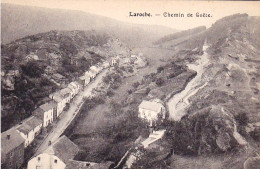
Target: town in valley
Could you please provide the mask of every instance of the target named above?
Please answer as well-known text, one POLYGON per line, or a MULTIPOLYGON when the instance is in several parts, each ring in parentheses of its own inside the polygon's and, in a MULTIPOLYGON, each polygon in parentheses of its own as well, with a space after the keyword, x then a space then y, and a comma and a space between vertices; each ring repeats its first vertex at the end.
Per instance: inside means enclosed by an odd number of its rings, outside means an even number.
MULTIPOLYGON (((184 169, 188 168, 241 169, 255 169, 260 166, 260 95, 259 91, 260 87, 260 17, 241 12, 220 18, 209 27, 202 25, 189 29, 180 30, 163 26, 132 24, 109 18, 79 11, 1 3, 2 12, 1 65, 1 168, 6 169, 146 169, 184 169)), ((139 13, 129 12, 129 17, 152 17, 151 13, 139 13)), ((211 13, 195 13, 194 17, 212 17, 211 13)), ((175 17, 175 14, 165 13, 166 17, 175 17)))

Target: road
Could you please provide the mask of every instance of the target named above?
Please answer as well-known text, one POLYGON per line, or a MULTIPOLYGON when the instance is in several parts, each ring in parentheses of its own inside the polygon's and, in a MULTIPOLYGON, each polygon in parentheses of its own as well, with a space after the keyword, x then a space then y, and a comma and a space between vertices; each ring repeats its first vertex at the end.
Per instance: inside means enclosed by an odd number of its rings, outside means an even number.
POLYGON ((169 118, 175 121, 180 121, 182 117, 186 114, 186 108, 189 107, 189 103, 190 104, 188 99, 195 94, 201 89, 207 85, 207 82, 203 83, 205 82, 202 83, 202 74, 205 72, 204 67, 208 65, 209 64, 208 55, 206 52, 206 50, 208 46, 206 45, 203 46, 204 53, 200 58, 195 64, 189 64, 187 65, 189 69, 196 71, 197 73, 196 77, 191 80, 187 85, 184 90, 177 94, 172 97, 167 103, 168 108, 169 112, 169 118))
POLYGON ((66 111, 61 114, 60 119, 57 123, 56 126, 54 126, 52 130, 37 149, 36 154, 38 154, 42 152, 47 149, 50 140, 52 143, 55 142, 57 140, 69 125, 74 118, 77 114, 79 112, 80 108, 83 104, 83 98, 91 95, 91 91, 101 82, 102 82, 102 79, 106 73, 107 73, 108 69, 104 69, 93 81, 75 96, 70 104, 70 108, 66 111))

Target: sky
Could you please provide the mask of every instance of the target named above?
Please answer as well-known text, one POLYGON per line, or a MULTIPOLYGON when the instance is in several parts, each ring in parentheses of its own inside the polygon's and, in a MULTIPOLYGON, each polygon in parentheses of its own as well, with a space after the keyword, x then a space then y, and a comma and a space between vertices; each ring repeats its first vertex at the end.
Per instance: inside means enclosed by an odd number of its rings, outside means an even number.
POLYGON ((131 23, 146 24, 157 25, 161 25, 177 29, 188 29, 204 25, 208 27, 217 20, 223 17, 236 13, 247 13, 251 16, 260 16, 260 2, 254 1, 231 1, 233 2, 225 1, 180 1, 158 0, 143 0, 139 1, 135 0, 130 1, 130 0, 119 1, 111 0, 42 0, 2 0, 2 3, 9 3, 30 6, 34 6, 50 8, 66 9, 73 10, 77 10, 84 11, 90 13, 108 17, 122 21, 131 23), (154 16, 150 17, 129 17, 129 12, 143 13, 145 12, 150 13, 154 16), (202 13, 209 14, 213 17, 186 17, 188 13, 195 15, 198 11, 201 15, 202 13), (163 17, 164 12, 174 14, 182 13, 185 17, 163 17), (160 14, 160 16, 155 16, 155 14, 160 14))

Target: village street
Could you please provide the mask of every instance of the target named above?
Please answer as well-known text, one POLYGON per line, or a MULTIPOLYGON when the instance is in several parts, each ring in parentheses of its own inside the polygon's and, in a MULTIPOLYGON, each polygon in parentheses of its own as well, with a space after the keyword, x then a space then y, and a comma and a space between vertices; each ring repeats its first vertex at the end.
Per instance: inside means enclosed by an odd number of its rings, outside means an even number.
POLYGON ((66 111, 62 113, 62 115, 58 118, 60 118, 56 125, 54 126, 52 130, 44 140, 40 146, 39 144, 38 150, 37 148, 36 154, 38 154, 47 149, 50 140, 52 143, 60 137, 61 135, 69 125, 74 118, 76 116, 84 102, 84 97, 87 97, 91 95, 91 91, 101 82, 104 76, 107 73, 108 69, 104 69, 96 78, 83 89, 83 91, 80 91, 74 98, 71 102, 70 104, 70 108, 66 111))

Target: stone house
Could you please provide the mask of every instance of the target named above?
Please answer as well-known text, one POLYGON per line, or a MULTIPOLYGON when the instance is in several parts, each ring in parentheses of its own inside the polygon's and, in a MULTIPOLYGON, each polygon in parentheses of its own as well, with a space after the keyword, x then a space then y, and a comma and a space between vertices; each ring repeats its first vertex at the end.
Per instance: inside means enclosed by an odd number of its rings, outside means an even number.
POLYGON ((49 99, 50 98, 57 103, 57 107, 56 111, 57 109, 56 117, 60 117, 59 116, 62 112, 65 107, 66 107, 66 103, 69 103, 70 99, 70 90, 69 93, 66 93, 59 91, 57 92, 56 92, 52 94, 49 95, 49 99))
POLYGON ((34 140, 36 136, 40 133, 42 126, 43 121, 39 119, 34 116, 31 116, 20 123, 16 128, 20 135, 25 139, 25 143, 24 146, 25 148, 31 144, 34 140))
POLYGON ((160 121, 159 117, 161 117, 161 120, 164 119, 165 119, 165 108, 163 104, 157 101, 149 101, 143 100, 141 104, 139 106, 139 112, 138 117, 143 119, 147 121, 151 127, 155 121, 156 123, 159 119, 160 121))
POLYGON ((78 95, 78 93, 80 89, 80 84, 79 83, 75 81, 76 82, 71 82, 68 86, 68 87, 71 91, 72 99, 77 93, 78 95))
POLYGON ((1 168, 12 169, 20 168, 24 161, 24 144, 25 140, 18 132, 15 128, 12 128, 2 133, 1 134, 1 168))
POLYGON ((43 125, 41 126, 46 127, 54 121, 54 117, 56 113, 57 109, 57 105, 56 103, 52 101, 53 102, 49 102, 42 105, 34 111, 33 110, 33 115, 41 120, 42 120, 43 124, 43 125))
POLYGON ((75 144, 69 139, 64 135, 57 140, 49 147, 43 153, 39 154, 33 158, 28 162, 28 169, 44 168, 45 169, 65 169, 68 164, 70 160, 74 159, 74 157, 78 154, 79 150, 79 149, 76 144, 75 144))

